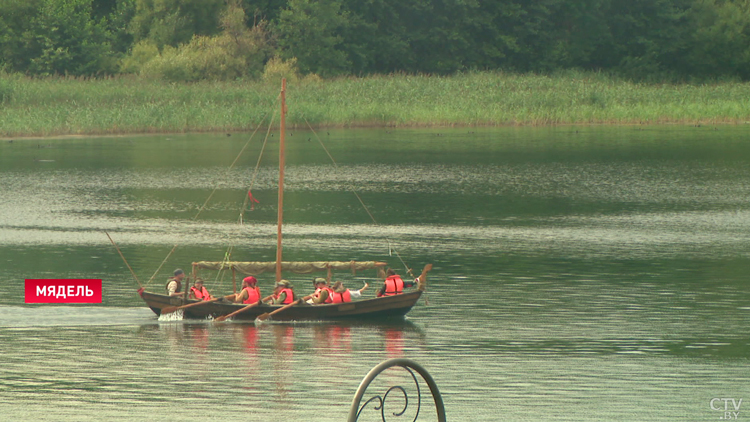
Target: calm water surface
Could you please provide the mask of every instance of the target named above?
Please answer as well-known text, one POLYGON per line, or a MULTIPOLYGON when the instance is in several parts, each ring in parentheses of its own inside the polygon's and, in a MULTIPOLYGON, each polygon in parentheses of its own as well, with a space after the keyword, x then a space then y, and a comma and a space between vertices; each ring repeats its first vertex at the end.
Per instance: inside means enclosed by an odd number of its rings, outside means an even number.
MULTIPOLYGON (((0 149, 0 280, 6 291, 0 297, 1 419, 66 421, 131 420, 194 421, 210 420, 343 421, 359 382, 373 366, 390 357, 410 357, 428 369, 441 389, 450 421, 717 420, 725 416, 723 403, 712 398, 743 399, 736 419, 750 419, 750 291, 746 283, 750 259, 750 130, 743 126, 717 127, 602 127, 399 130, 334 130, 318 134, 337 162, 334 166, 312 132, 292 132, 289 138, 284 259, 292 260, 385 260, 395 268, 433 263, 427 295, 402 322, 374 324, 218 324, 207 321, 159 321, 136 295, 137 284, 104 233, 111 233, 143 284, 158 292, 173 269, 198 260, 222 260, 230 245, 235 260, 273 260, 275 256, 276 150, 272 137, 254 174, 263 139, 254 137, 235 169, 227 169, 250 135, 171 135, 135 137, 1 141, 0 149), (103 304, 82 306, 25 305, 24 278, 102 278, 104 287, 103 304), (260 203, 237 224, 243 201, 250 187, 260 203), (150 280, 173 246, 179 245, 162 269, 150 280), (376 222, 363 210, 352 189, 359 193, 376 222), (197 220, 193 218, 216 187, 213 197, 197 220)), ((229 276, 208 275, 210 291, 226 295, 233 290, 229 276)), ((335 274, 351 288, 374 281, 374 273, 335 274)), ((372 389, 408 384, 402 373, 387 371, 372 389)), ((299 293, 310 291, 309 278, 289 275, 299 293)), ((270 293, 273 276, 260 276, 260 289, 270 293)), ((421 420, 429 420, 435 409, 423 403, 421 420)), ((378 420, 375 411, 360 420, 378 420)))

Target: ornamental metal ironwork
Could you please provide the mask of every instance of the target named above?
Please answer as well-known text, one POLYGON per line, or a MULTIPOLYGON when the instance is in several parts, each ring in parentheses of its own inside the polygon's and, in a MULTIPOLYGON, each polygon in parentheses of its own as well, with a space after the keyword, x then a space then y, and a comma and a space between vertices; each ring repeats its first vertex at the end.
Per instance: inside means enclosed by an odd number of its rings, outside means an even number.
POLYGON ((387 369, 398 366, 408 372, 414 382, 416 393, 416 408, 409 412, 409 416, 413 411, 414 415, 413 422, 419 418, 422 404, 422 393, 419 380, 415 374, 419 374, 428 386, 434 401, 438 422, 446 422, 446 416, 442 397, 434 380, 424 367, 412 360, 403 358, 396 358, 387 360, 374 367, 365 377, 360 384, 354 397, 347 420, 351 422, 356 422, 366 409, 370 408, 375 411, 379 411, 381 420, 386 422, 390 419, 406 416, 410 403, 409 396, 406 388, 399 386, 393 386, 387 389, 382 395, 378 394, 373 396, 362 403, 363 398, 370 383, 381 373, 387 369), (386 412, 386 402, 390 398, 396 395, 403 400, 403 407, 394 412, 386 412))

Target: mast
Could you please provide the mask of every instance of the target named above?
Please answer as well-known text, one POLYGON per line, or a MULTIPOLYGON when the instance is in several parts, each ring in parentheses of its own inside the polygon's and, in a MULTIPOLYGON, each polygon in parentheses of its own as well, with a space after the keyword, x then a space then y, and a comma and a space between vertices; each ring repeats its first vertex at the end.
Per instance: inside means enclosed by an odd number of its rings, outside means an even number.
POLYGON ((281 280, 282 276, 281 272, 282 256, 282 233, 283 211, 284 172, 285 166, 285 124, 286 104, 285 99, 286 83, 286 79, 282 77, 281 98, 280 135, 279 152, 279 175, 278 198, 277 236, 276 269, 276 281, 281 280))

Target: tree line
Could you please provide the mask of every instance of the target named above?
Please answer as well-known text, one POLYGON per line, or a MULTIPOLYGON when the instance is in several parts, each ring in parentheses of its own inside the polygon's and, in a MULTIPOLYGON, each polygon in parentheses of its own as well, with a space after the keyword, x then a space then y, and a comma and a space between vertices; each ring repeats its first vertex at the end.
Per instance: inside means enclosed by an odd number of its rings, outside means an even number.
POLYGON ((693 81, 719 79, 750 80, 750 0, 287 0, 0 0, 0 72, 34 75, 104 76, 130 73, 178 81, 217 79, 257 78, 272 69, 322 77, 381 74, 399 72, 444 75, 471 70, 495 70, 545 73, 568 69, 602 71, 637 79, 693 81))

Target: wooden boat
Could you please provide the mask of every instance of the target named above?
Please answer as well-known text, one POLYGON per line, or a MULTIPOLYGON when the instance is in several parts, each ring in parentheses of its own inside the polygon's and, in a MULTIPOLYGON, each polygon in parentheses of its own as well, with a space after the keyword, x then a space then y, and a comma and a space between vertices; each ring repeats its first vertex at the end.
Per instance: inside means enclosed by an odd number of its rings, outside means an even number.
MULTIPOLYGON (((395 318, 403 318, 413 307, 421 296, 426 286, 425 276, 431 265, 427 266, 419 278, 418 288, 414 291, 396 295, 335 304, 309 305, 301 301, 293 306, 261 304, 248 308, 243 304, 237 304, 224 301, 211 301, 203 303, 180 296, 171 296, 164 294, 147 292, 141 287, 139 294, 149 308, 158 315, 173 311, 176 307, 183 309, 183 317, 192 318, 223 317, 232 314, 234 319, 249 320, 272 315, 274 320, 284 321, 337 320, 365 320, 395 318)), ((310 274, 316 272, 327 272, 329 280, 332 271, 341 270, 353 272, 374 269, 378 271, 378 275, 383 273, 387 263, 375 261, 361 261, 283 262, 282 256, 283 189, 284 185, 285 114, 286 110, 285 98, 286 84, 282 79, 279 160, 279 180, 276 261, 268 262, 197 261, 192 264, 193 279, 199 270, 231 271, 233 280, 238 272, 244 275, 257 275, 275 270, 277 283, 282 277, 282 272, 291 272, 297 274, 310 274)))
MULTIPOLYGON (((296 305, 274 315, 273 319, 281 321, 335 320, 356 319, 376 319, 401 318, 408 313, 422 295, 425 285, 421 284, 415 291, 398 295, 334 304, 311 305, 303 304, 296 305)), ((354 261, 346 262, 282 262, 281 271, 307 274, 318 271, 348 270, 359 271, 370 269, 381 269, 388 265, 384 262, 372 261, 358 262, 354 261)), ((193 273, 199 269, 218 270, 230 270, 234 273, 239 271, 243 274, 257 275, 275 268, 277 262, 223 262, 202 261, 193 263, 193 273)), ((227 315, 245 307, 246 305, 218 301, 183 308, 184 316, 190 318, 203 318, 227 315)), ((141 297, 157 315, 161 315, 163 309, 201 303, 197 300, 184 301, 183 297, 140 291, 141 297)), ((261 315, 281 309, 283 305, 272 305, 262 304, 236 315, 233 319, 252 320, 261 315)))
MULTIPOLYGON (((273 315, 273 321, 309 321, 362 320, 402 318, 413 308, 423 291, 415 291, 393 296, 354 301, 346 303, 315 305, 300 304, 291 307, 284 311, 273 315)), ((204 318, 226 315, 241 309, 246 305, 220 302, 213 302, 198 306, 194 306, 183 309, 183 318, 204 318)), ((146 303, 158 316, 163 308, 183 305, 182 298, 146 292, 140 295, 146 303)), ((255 320, 258 316, 281 309, 282 305, 272 305, 263 304, 254 307, 233 317, 236 320, 255 320)), ((188 305, 197 301, 189 300, 188 305)))

